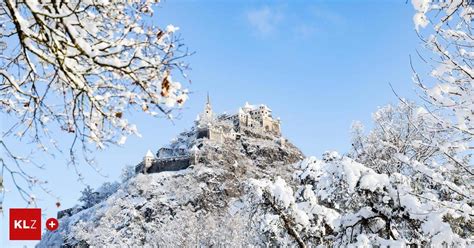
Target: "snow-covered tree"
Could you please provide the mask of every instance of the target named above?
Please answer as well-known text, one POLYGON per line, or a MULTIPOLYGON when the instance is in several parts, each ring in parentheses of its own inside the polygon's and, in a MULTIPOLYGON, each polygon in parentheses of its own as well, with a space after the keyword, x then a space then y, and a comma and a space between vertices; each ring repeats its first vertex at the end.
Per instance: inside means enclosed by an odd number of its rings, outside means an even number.
MULTIPOLYGON (((457 131, 455 138, 448 143, 442 144, 443 149, 455 149, 460 153, 473 153, 474 149, 474 55, 473 47, 474 41, 472 21, 474 17, 474 6, 470 0, 431 1, 425 0, 412 0, 413 5, 416 11, 414 18, 415 27, 424 44, 426 49, 430 55, 423 53, 421 59, 427 63, 431 70, 431 77, 424 77, 415 71, 413 79, 421 90, 428 106, 428 110, 432 115, 432 122, 442 129, 457 131)), ((471 162, 467 163, 456 158, 452 158, 458 166, 464 168, 467 173, 474 175, 471 162)))
POLYGON ((473 210, 467 201, 455 201, 451 199, 444 199, 436 188, 417 188, 417 178, 397 173, 388 174, 378 173, 348 157, 342 157, 334 153, 330 153, 331 160, 321 160, 311 157, 295 165, 296 170, 294 177, 298 183, 296 187, 280 178, 271 181, 266 179, 253 180, 249 191, 250 201, 261 209, 255 216, 267 237, 279 244, 304 247, 310 244, 328 246, 362 246, 401 247, 412 245, 438 247, 442 246, 461 247, 469 245, 472 240, 472 234, 469 230, 472 226, 473 210))
POLYGON ((333 153, 324 154, 322 161, 310 158, 299 164, 295 177, 299 183, 294 189, 279 180, 258 182, 256 192, 268 192, 267 201, 255 201, 263 207, 277 205, 273 212, 278 217, 261 222, 272 224, 267 229, 272 231, 275 237, 283 237, 285 232, 294 238, 293 245, 311 243, 341 246, 406 246, 410 244, 437 247, 460 247, 472 245, 474 178, 473 166, 474 144, 474 60, 472 25, 474 14, 473 1, 461 0, 435 1, 424 0, 412 0, 416 11, 414 18, 415 27, 425 46, 432 55, 428 60, 422 52, 422 59, 431 67, 431 78, 426 79, 416 72, 413 79, 422 90, 423 107, 400 98, 400 105, 383 107, 373 114, 374 128, 365 134, 361 125, 356 123, 353 128, 353 149, 350 158, 337 156, 333 153), (306 216, 305 226, 296 220, 306 216), (286 201, 276 201, 284 194, 286 201), (292 223, 288 228, 281 223, 292 223), (290 235, 296 231, 298 235, 290 235))
POLYGON ((122 171, 120 177, 122 183, 126 182, 127 181, 135 175, 136 175, 135 170, 135 166, 127 165, 122 169, 122 171))
POLYGON ((80 202, 82 202, 84 207, 88 208, 106 199, 111 195, 117 191, 119 187, 119 183, 115 182, 111 183, 107 182, 103 184, 96 190, 93 190, 88 184, 81 192, 81 196, 79 199, 80 202))
POLYGON ((434 54, 427 63, 432 67, 431 74, 433 80, 428 80, 415 73, 415 82, 419 83, 432 104, 438 107, 449 110, 453 116, 453 119, 443 124, 452 126, 467 134, 473 135, 474 123, 473 113, 474 105, 473 99, 471 98, 474 78, 474 71, 473 66, 474 52, 471 50, 474 45, 474 38, 472 34, 473 27, 472 21, 474 17, 474 9, 472 1, 465 0, 430 1, 428 0, 412 0, 416 13, 413 18, 416 29, 423 41, 426 48, 434 54), (425 85, 423 79, 427 81, 425 85))
POLYGON ((425 118, 426 114, 423 108, 419 108, 413 103, 403 101, 397 106, 389 105, 378 109, 372 116, 374 122, 374 126, 367 135, 364 134, 363 127, 361 123, 355 121, 352 127, 352 156, 358 161, 375 170, 380 173, 386 173, 399 172, 405 169, 403 163, 397 159, 397 154, 404 154, 419 161, 424 161, 434 157, 439 154, 438 144, 444 142, 450 134, 443 130, 432 128, 430 124, 425 118))
MULTIPOLYGON (((425 46, 430 55, 423 54, 422 59, 430 66, 430 77, 424 77, 415 71, 414 76, 414 81, 421 89, 427 106, 426 110, 430 115, 425 119, 431 119, 431 126, 435 127, 442 132, 447 130, 451 134, 445 142, 439 142, 438 147, 447 160, 441 168, 445 171, 441 173, 452 178, 451 182, 457 185, 466 185, 468 190, 461 192, 468 205, 473 206, 474 159, 474 67, 474 37, 472 32, 473 28, 474 8, 472 1, 466 0, 433 1, 419 0, 413 0, 412 3, 416 11, 414 18, 415 27, 425 46)), ((460 223, 453 219, 452 223, 460 223)))
POLYGON ((97 192, 93 192, 95 191, 88 185, 81 191, 81 197, 80 195, 79 201, 83 203, 83 205, 85 208, 89 208, 99 202, 98 196, 97 192))
POLYGON ((88 161, 91 147, 103 148, 110 144, 123 144, 129 135, 139 135, 137 128, 128 118, 131 112, 138 111, 151 115, 172 118, 171 111, 185 102, 187 98, 187 90, 171 77, 175 71, 182 72, 177 75, 186 78, 184 71, 187 67, 181 59, 189 54, 181 43, 175 26, 158 27, 152 24, 151 17, 154 13, 153 6, 160 1, 148 0, 115 1, 75 0, 70 1, 36 0, 4 0, 0 4, 0 110, 2 115, 12 120, 12 125, 4 130, 0 142, 2 153, 2 172, 10 174, 23 197, 30 201, 26 188, 42 182, 24 170, 22 164, 32 160, 9 149, 6 138, 15 136, 25 143, 36 143, 40 150, 54 154, 53 150, 66 151, 75 165, 77 148, 84 150, 88 161), (65 149, 54 141, 53 131, 68 134, 71 138, 70 146, 65 149))
POLYGON ((380 109, 373 114, 374 127, 367 135, 363 134, 361 125, 357 123, 353 126, 352 157, 359 162, 373 169, 379 173, 385 173, 389 174, 396 173, 413 176, 419 175, 424 185, 435 183, 446 186, 448 191, 463 195, 454 185, 465 185, 474 179, 467 168, 458 165, 458 161, 468 163, 472 154, 461 153, 456 149, 442 146, 451 143, 458 130, 442 128, 438 125, 433 125, 433 115, 429 113, 422 107, 418 107, 413 103, 403 100, 397 107, 389 105, 380 109))
POLYGON ((104 182, 97 190, 98 196, 100 201, 104 200, 117 191, 120 185, 118 182, 104 182))

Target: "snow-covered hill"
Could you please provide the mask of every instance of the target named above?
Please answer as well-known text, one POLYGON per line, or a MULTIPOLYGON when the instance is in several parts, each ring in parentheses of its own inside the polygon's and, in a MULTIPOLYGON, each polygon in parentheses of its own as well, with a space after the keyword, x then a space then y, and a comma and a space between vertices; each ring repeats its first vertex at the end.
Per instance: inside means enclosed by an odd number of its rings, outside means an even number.
MULTIPOLYGON (((442 161, 431 153, 420 162, 416 159, 427 150, 417 142, 408 149, 409 142, 394 143, 374 130, 367 137, 361 137, 355 145, 366 149, 360 155, 342 156, 335 152, 327 152, 319 159, 312 157, 304 157, 300 150, 277 133, 269 135, 261 132, 254 132, 247 127, 239 129, 238 137, 222 135, 215 139, 200 136, 202 130, 198 124, 191 131, 183 132, 167 148, 166 156, 183 153, 196 155, 195 163, 183 170, 148 173, 144 170, 128 170, 122 184, 105 184, 94 193, 88 190, 82 206, 71 209, 60 220, 60 229, 54 232, 47 232, 37 247, 212 247, 247 247, 251 246, 308 247, 324 246, 349 247, 404 247, 411 246, 434 247, 465 247, 473 245, 473 233, 472 184, 462 184, 463 180, 471 180, 463 174, 447 173, 436 161, 442 161), (396 147, 401 144, 405 150, 396 147)), ((216 119, 203 127, 218 132, 232 128, 228 122, 216 119)), ((404 122, 396 123, 388 122, 395 137, 406 131, 404 122)), ((409 136, 418 141, 423 138, 415 135, 409 136)), ((389 112, 393 108, 380 110, 389 112)))
MULTIPOLYGON (((204 139, 200 142, 199 155, 199 162, 184 170, 145 174, 139 173, 124 181, 109 197, 87 209, 78 208, 72 216, 65 216, 60 219, 60 230, 46 233, 38 247, 45 247, 65 245, 81 247, 91 245, 99 247, 107 246, 126 247, 148 246, 153 247, 159 246, 236 245, 260 245, 261 241, 251 217, 253 213, 248 209, 244 209, 243 199, 252 179, 271 179, 278 176, 291 181, 293 164, 303 159, 301 151, 287 141, 283 146, 277 140, 265 139, 251 135, 244 135, 238 140, 227 141, 223 143, 204 139)), ((176 142, 182 141, 181 135, 169 145, 176 148, 176 142)))

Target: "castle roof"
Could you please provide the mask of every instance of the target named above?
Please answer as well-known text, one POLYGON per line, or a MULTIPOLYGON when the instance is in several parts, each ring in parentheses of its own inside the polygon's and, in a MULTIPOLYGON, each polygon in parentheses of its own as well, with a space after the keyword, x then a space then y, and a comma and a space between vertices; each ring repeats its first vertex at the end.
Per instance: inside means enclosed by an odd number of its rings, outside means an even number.
POLYGON ((252 105, 247 102, 246 102, 243 108, 243 110, 247 110, 245 111, 251 110, 255 110, 259 108, 261 108, 271 111, 271 110, 267 105, 263 104, 257 105, 259 106, 255 105, 252 105))
POLYGON ((245 102, 245 104, 243 108, 243 109, 248 110, 252 110, 256 108, 255 105, 252 105, 247 102, 245 102))
POLYGON ((269 111, 271 111, 271 110, 267 105, 263 104, 262 103, 259 107, 269 111))
POLYGON ((149 157, 153 158, 154 157, 153 153, 149 150, 148 150, 145 156, 145 157, 149 157))

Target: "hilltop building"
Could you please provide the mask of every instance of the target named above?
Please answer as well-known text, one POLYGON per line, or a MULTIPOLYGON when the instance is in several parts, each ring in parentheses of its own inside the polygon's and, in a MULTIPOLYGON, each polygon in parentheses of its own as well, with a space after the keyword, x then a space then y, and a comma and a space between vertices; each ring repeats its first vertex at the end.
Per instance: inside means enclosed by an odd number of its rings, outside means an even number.
POLYGON ((199 116, 196 125, 198 132, 197 138, 207 138, 211 140, 223 142, 226 139, 237 139, 244 130, 259 134, 270 135, 277 137, 281 136, 280 120, 273 118, 271 109, 265 105, 255 106, 246 103, 244 107, 240 108, 236 114, 231 115, 223 114, 218 116, 214 116, 209 98, 208 97, 204 112, 199 116))
POLYGON ((159 149, 155 157, 149 150, 145 156, 143 162, 136 166, 136 172, 153 173, 164 171, 174 171, 184 169, 198 161, 199 151, 200 144, 205 140, 212 142, 223 143, 238 140, 243 136, 248 135, 262 139, 270 140, 274 140, 281 145, 285 145, 285 139, 281 137, 280 120, 273 118, 271 109, 265 105, 254 106, 247 103, 242 107, 238 109, 236 114, 229 115, 227 114, 215 115, 213 111, 210 99, 208 94, 207 99, 203 112, 199 114, 194 126, 191 131, 183 132, 168 146, 159 149))

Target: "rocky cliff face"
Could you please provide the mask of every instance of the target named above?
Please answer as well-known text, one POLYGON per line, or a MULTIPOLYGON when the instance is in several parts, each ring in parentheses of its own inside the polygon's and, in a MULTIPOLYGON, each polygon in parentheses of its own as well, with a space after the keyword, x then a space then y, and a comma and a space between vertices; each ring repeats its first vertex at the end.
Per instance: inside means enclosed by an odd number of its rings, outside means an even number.
POLYGON ((290 169, 292 164, 304 158, 302 152, 288 141, 283 144, 275 139, 265 139, 251 135, 243 135, 240 139, 218 143, 204 139, 200 144, 197 163, 184 170, 173 172, 164 172, 153 174, 138 174, 123 183, 114 194, 90 208, 81 211, 71 216, 66 216, 60 219, 60 230, 46 233, 38 247, 62 246, 69 247, 107 246, 122 247, 151 247, 216 246, 253 246, 268 243, 253 217, 256 210, 246 202, 246 192, 249 180, 255 179, 281 177, 290 181, 292 174, 290 169))

